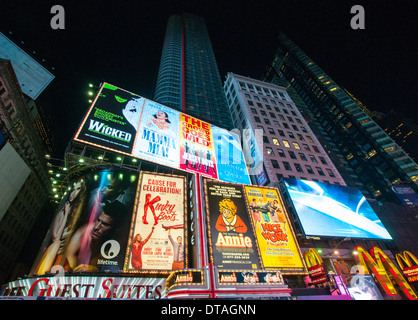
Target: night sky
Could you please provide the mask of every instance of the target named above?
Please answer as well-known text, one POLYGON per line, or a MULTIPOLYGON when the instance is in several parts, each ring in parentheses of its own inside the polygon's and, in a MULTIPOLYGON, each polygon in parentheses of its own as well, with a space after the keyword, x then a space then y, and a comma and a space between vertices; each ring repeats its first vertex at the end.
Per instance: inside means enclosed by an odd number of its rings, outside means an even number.
POLYGON ((229 71, 258 79, 275 56, 277 32, 282 30, 339 85, 347 89, 371 110, 384 112, 392 109, 418 117, 418 53, 418 29, 417 25, 418 7, 416 1, 331 1, 327 0, 305 1, 261 0, 257 1, 213 0, 178 1, 174 0, 134 1, 22 1, 2 1, 0 15, 0 30, 38 60, 45 59, 44 64, 56 77, 36 101, 48 114, 51 130, 55 136, 56 150, 55 158, 63 158, 64 150, 71 139, 89 106, 87 93, 89 83, 99 84, 104 81, 151 99, 156 81, 167 21, 170 15, 185 12, 205 17, 222 80, 229 71), (350 26, 351 15, 350 8, 357 4, 365 8, 365 30, 353 30, 350 26), (49 12, 54 4, 62 5, 65 10, 65 30, 53 30, 49 24, 54 15, 49 12))

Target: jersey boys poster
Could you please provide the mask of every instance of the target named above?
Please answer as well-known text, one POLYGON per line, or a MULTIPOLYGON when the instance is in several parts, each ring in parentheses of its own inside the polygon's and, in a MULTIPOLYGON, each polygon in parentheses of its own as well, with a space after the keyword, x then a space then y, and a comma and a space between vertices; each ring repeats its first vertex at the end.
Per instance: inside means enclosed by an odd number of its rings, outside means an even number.
POLYGON ((216 164, 213 141, 211 131, 211 125, 203 121, 196 119, 185 114, 181 113, 180 118, 180 169, 202 174, 214 178, 218 178, 216 164))
POLYGON ((149 100, 146 100, 142 115, 134 148, 133 156, 145 159, 175 168, 179 168, 179 119, 180 115, 179 112, 149 100))
POLYGON ((245 191, 250 210, 250 212, 257 238, 263 264, 265 268, 278 268, 283 274, 300 273, 305 273, 305 268, 298 245, 295 240, 294 232, 289 222, 280 198, 276 189, 270 188, 264 188, 248 186, 244 186, 245 191))
POLYGON ((127 154, 131 154, 143 106, 145 99, 139 96, 106 83, 102 85, 94 102, 91 106, 74 138, 74 140, 91 144, 127 154))
POLYGON ((172 270, 181 269, 186 266, 185 261, 187 255, 185 251, 186 246, 185 241, 187 235, 184 227, 186 222, 185 207, 185 178, 181 176, 167 175, 147 173, 142 172, 137 197, 137 204, 136 213, 133 217, 129 244, 125 262, 125 271, 161 270, 172 270))
POLYGON ((208 220, 208 228, 210 243, 209 247, 212 254, 213 262, 218 268, 231 269, 259 269, 258 249, 247 210, 242 185, 224 183, 205 179, 206 209, 208 220))

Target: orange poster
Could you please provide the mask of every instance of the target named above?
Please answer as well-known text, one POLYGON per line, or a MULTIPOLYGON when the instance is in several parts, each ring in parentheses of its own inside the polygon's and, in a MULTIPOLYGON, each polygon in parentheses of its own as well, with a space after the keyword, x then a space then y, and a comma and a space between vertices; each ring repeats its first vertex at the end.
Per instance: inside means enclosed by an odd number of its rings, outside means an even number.
POLYGON ((276 189, 259 187, 245 186, 245 190, 252 220, 258 242, 263 264, 265 268, 277 268, 284 274, 297 274, 306 273, 306 268, 303 261, 299 247, 296 241, 292 226, 290 224, 281 199, 276 189))

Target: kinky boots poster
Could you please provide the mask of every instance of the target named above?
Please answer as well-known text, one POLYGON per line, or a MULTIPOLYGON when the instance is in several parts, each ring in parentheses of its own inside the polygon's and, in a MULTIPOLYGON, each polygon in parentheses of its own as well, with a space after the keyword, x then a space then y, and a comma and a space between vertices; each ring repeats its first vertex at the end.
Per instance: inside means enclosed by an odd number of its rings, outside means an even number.
POLYGON ((205 197, 209 239, 210 239, 209 247, 213 262, 218 268, 229 269, 259 269, 259 256, 255 237, 252 226, 246 206, 242 185, 226 183, 205 179, 205 197))
POLYGON ((130 241, 128 245, 128 251, 125 262, 125 271, 170 270, 184 269, 187 265, 187 248, 185 239, 187 239, 185 207, 185 178, 181 176, 157 174, 142 172, 136 202, 136 210, 131 224, 130 241))

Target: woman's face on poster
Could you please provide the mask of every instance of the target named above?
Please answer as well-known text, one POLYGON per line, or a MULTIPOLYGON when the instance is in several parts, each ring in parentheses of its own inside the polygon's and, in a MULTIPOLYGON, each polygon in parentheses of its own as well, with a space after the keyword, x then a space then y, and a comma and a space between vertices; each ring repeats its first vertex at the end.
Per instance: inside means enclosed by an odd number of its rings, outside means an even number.
POLYGON ((82 183, 83 182, 79 181, 75 183, 73 189, 70 194, 69 197, 69 201, 71 202, 77 197, 80 192, 82 188, 82 183))

